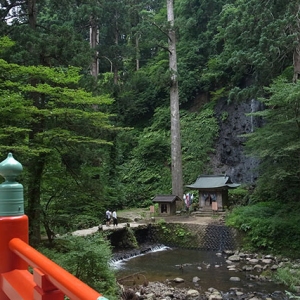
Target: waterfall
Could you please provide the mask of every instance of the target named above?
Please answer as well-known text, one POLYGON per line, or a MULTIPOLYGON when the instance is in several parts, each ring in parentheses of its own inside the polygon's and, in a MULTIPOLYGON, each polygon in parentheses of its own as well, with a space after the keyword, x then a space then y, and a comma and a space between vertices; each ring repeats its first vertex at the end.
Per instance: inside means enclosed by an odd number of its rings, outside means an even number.
POLYGON ((153 245, 155 246, 150 246, 146 248, 142 249, 138 249, 131 251, 128 253, 120 253, 116 254, 114 258, 110 261, 110 264, 113 268, 118 269, 122 263, 123 262, 127 261, 130 259, 135 258, 139 256, 146 255, 147 253, 154 252, 165 251, 171 249, 171 248, 164 245, 153 245))

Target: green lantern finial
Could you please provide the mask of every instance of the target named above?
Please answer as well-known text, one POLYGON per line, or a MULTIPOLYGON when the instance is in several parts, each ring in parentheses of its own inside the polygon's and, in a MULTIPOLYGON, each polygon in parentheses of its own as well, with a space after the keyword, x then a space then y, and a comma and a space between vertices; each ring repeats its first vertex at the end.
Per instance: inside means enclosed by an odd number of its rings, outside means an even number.
POLYGON ((15 182, 16 177, 22 172, 23 168, 21 164, 16 160, 14 158, 12 154, 13 153, 9 153, 6 159, 0 163, 0 175, 4 177, 6 180, 7 181, 11 182, 15 182))
POLYGON ((16 216, 24 214, 24 205, 23 188, 22 184, 16 182, 16 177, 22 172, 23 168, 21 164, 13 157, 12 153, 9 153, 6 159, 0 163, 0 175, 5 178, 5 182, 0 185, 0 216, 16 216))

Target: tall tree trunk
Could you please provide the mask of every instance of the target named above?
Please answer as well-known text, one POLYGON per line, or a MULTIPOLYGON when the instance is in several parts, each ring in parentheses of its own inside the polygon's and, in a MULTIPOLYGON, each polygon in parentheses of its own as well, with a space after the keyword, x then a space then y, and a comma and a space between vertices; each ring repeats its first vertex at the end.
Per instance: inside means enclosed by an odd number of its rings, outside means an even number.
POLYGON ((95 19, 92 15, 90 18, 90 45, 93 50, 94 48, 94 57, 91 66, 91 75, 95 78, 97 78, 99 73, 99 66, 98 51, 95 50, 99 42, 99 32, 96 20, 95 19))
MULTIPOLYGON (((116 19, 115 26, 115 45, 118 46, 119 42, 119 37, 118 20, 118 13, 116 10, 115 15, 115 21, 116 19)), ((114 84, 117 85, 118 83, 118 70, 119 72, 118 65, 118 58, 116 54, 115 55, 114 73, 114 84)))
POLYGON ((140 35, 138 34, 136 34, 135 40, 136 44, 135 42, 136 56, 136 70, 137 72, 140 68, 140 56, 139 43, 140 35))
MULTIPOLYGON (((298 44, 295 49, 293 55, 293 61, 294 71, 293 82, 296 83, 298 81, 300 73, 300 45, 298 44)), ((299 44, 299 41, 298 42, 299 44)))
POLYGON ((28 0, 28 20, 30 28, 35 29, 36 27, 37 10, 36 5, 36 0, 28 0))
POLYGON ((41 239, 41 233, 40 229, 41 223, 41 212, 40 199, 41 191, 40 193, 42 173, 43 173, 45 162, 45 155, 40 155, 40 156, 31 160, 28 167, 29 171, 30 177, 28 185, 28 207, 29 229, 29 233, 30 243, 32 246, 36 246, 40 243, 41 239))
MULTIPOLYGON (((40 229, 41 221, 40 194, 42 172, 43 172, 45 161, 45 154, 41 154, 34 158, 29 162, 28 169, 29 173, 28 188, 28 212, 27 212, 29 219, 29 234, 30 244, 34 246, 38 245, 41 239, 41 233, 40 229)), ((36 4, 36 0, 28 0, 28 22, 31 29, 36 30, 37 9, 36 4)), ((37 122, 33 122, 31 125, 31 131, 29 135, 29 144, 34 147, 36 137, 38 133, 43 131, 44 121, 42 118, 37 122)), ((34 106, 39 109, 43 108, 44 102, 44 98, 38 93, 32 92, 30 95, 33 101, 34 106)), ((30 80, 31 85, 35 86, 38 83, 36 79, 32 78, 28 80, 30 80)))
POLYGON ((295 84, 298 80, 300 75, 300 18, 297 16, 299 16, 300 8, 300 4, 296 4, 295 9, 296 27, 294 30, 294 32, 296 36, 296 47, 293 54, 293 60, 294 72, 293 81, 295 84))
MULTIPOLYGON (((40 155, 34 157, 29 161, 28 168, 29 173, 28 188, 28 206, 29 228, 29 238, 31 246, 36 246, 40 243, 41 239, 41 230, 42 214, 41 216, 42 211, 40 202, 41 198, 41 182, 47 154, 43 153, 38 154, 40 155)), ((33 148, 36 143, 39 133, 43 132, 45 125, 45 121, 43 117, 44 116, 40 116, 39 121, 31 123, 31 131, 29 135, 29 143, 33 148)), ((31 95, 35 107, 39 109, 45 109, 45 95, 40 95, 42 94, 32 92, 31 95)), ((36 79, 31 79, 31 83, 34 87, 37 83, 36 79)))
MULTIPOLYGON (((170 100, 171 122, 171 150, 172 172, 172 194, 178 196, 181 200, 183 197, 183 188, 182 165, 181 140, 180 127, 179 104, 178 78, 177 73, 177 65, 176 44, 174 24, 174 17, 173 0, 167 0, 167 18, 169 25, 168 39, 169 59, 169 66, 171 74, 170 100)), ((177 206, 180 206, 179 202, 177 206)))

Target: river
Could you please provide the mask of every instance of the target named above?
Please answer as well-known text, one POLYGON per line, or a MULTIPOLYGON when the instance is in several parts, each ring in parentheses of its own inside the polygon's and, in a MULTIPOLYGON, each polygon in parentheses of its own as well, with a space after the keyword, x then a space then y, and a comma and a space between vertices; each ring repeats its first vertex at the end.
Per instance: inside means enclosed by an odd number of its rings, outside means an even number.
MULTIPOLYGON (((116 271, 117 278, 127 278, 121 283, 128 286, 135 284, 143 284, 144 281, 155 281, 164 282, 167 280, 171 280, 177 277, 184 279, 184 283, 176 284, 177 287, 186 287, 191 288, 196 287, 204 291, 212 287, 224 292, 228 291, 232 288, 238 288, 246 293, 255 291, 268 294, 277 291, 285 291, 286 287, 267 281, 250 280, 249 276, 250 272, 240 271, 229 271, 227 267, 226 257, 217 252, 198 250, 189 250, 165 247, 161 247, 153 251, 124 260, 116 261, 112 264, 116 271), (239 277, 240 281, 234 282, 229 279, 232 277, 239 277), (195 277, 199 278, 199 282, 192 282, 195 277), (139 276, 127 277, 134 274, 139 274, 139 276)), ((251 275, 257 275, 258 273, 251 272, 251 275)))

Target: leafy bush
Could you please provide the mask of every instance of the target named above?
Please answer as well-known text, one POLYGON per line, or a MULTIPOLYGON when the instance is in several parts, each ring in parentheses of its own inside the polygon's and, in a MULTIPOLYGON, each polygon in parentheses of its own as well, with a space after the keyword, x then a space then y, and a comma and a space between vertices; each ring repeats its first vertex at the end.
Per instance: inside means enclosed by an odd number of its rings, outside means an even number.
MULTIPOLYGON (((118 291, 114 271, 109 267, 109 262, 111 258, 111 248, 108 242, 102 234, 98 233, 84 237, 79 237, 69 236, 61 240, 63 243, 63 248, 60 247, 52 249, 45 248, 39 249, 42 253, 70 272, 75 276, 96 290, 103 294, 109 299, 118 299, 117 295, 118 291)), ((60 241, 57 245, 61 245, 60 241)))
POLYGON ((86 229, 91 227, 96 226, 102 221, 98 218, 91 216, 83 214, 79 215, 61 214, 56 214, 56 217, 52 216, 51 222, 48 223, 50 224, 52 231, 56 234, 65 234, 65 233, 80 229, 86 229))
POLYGON ((192 244, 195 239, 195 238, 191 233, 190 231, 178 224, 175 224, 167 223, 162 219, 157 222, 156 233, 156 238, 157 238, 162 242, 171 245, 175 245, 178 247, 186 247, 187 244, 192 244))
POLYGON ((300 230, 298 225, 300 221, 300 218, 297 213, 298 209, 293 206, 276 202, 262 202, 254 205, 250 205, 243 207, 238 207, 232 210, 228 215, 226 221, 227 225, 232 226, 245 233, 244 238, 244 247, 252 250, 269 251, 276 253, 280 253, 286 256, 295 257, 300 254, 299 244, 300 242, 300 230))
POLYGON ((287 267, 279 268, 278 268, 274 275, 274 279, 279 283, 283 284, 289 287, 292 291, 296 291, 296 286, 299 286, 300 284, 300 269, 295 269, 291 267, 293 266, 285 266, 287 267))
POLYGON ((249 200, 249 189, 246 189, 248 188, 244 186, 240 186, 234 189, 230 189, 228 192, 228 194, 230 206, 235 206, 244 205, 248 204, 249 200))
POLYGON ((94 226, 97 226, 99 223, 100 222, 98 218, 86 215, 77 215, 72 219, 73 227, 75 227, 77 229, 85 229, 90 228, 94 226))

